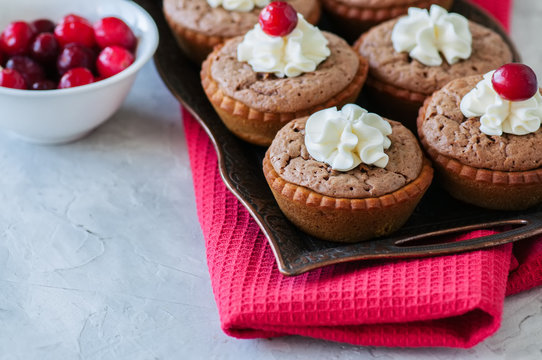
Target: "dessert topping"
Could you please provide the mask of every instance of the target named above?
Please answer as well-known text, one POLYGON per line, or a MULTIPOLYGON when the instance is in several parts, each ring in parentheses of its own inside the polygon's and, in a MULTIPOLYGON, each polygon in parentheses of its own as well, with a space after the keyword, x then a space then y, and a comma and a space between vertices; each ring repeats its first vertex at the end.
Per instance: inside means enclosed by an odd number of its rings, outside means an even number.
POLYGON ((469 58, 472 50, 472 38, 467 19, 461 15, 454 13, 449 13, 443 8, 437 5, 432 5, 429 12, 425 9, 413 8, 408 8, 408 15, 399 19, 393 29, 391 37, 394 49, 398 52, 408 52, 411 58, 415 59, 427 66, 438 66, 442 64, 441 53, 449 64, 454 64, 460 60, 469 58))
MULTIPOLYGON (((246 34, 237 49, 237 61, 246 61, 255 72, 272 73, 278 77, 294 77, 304 73, 314 71, 318 65, 328 57, 330 53, 327 40, 319 29, 306 21, 301 14, 296 13, 297 24, 287 35, 281 36, 268 35, 261 25, 262 21, 246 34)), ((291 20, 279 20, 272 16, 272 22, 276 24, 281 23, 291 23, 291 20)), ((267 12, 266 7, 261 13, 267 12)), ((277 3, 273 3, 267 6, 272 6, 277 3)))
POLYGON ((377 114, 371 113, 355 104, 347 104, 339 112, 336 107, 321 110, 311 115, 306 122, 305 133, 305 144, 309 153, 315 160, 327 163, 335 170, 342 171, 348 171, 363 163, 383 168, 387 165, 389 159, 384 150, 390 148, 391 142, 388 137, 392 132, 391 125, 377 114))
POLYGON ((221 5, 225 9, 231 11, 235 11, 246 12, 250 11, 255 7, 259 7, 261 8, 269 4, 270 0, 206 0, 211 7, 215 8, 221 5))
POLYGON ((538 90, 538 85, 536 75, 530 67, 526 65, 518 63, 510 63, 502 66, 493 73, 492 80, 493 89, 503 98, 510 101, 522 101, 531 98, 538 90))
POLYGON ((293 7, 287 3, 282 1, 276 1, 265 7, 261 12, 259 16, 259 24, 263 32, 271 36, 285 36, 292 32, 298 23, 297 13, 293 7))
MULTIPOLYGON (((464 116, 468 117, 480 117, 480 130, 487 135, 501 135, 505 133, 516 135, 523 135, 537 131, 540 127, 542 118, 542 97, 536 89, 533 95, 531 90, 513 90, 518 88, 517 80, 513 80, 511 88, 503 91, 509 97, 520 99, 516 101, 510 101, 502 96, 503 88, 500 77, 503 74, 495 76, 496 71, 492 71, 483 75, 483 80, 478 83, 474 88, 463 97, 460 104, 460 108, 464 116), (526 99, 524 95, 531 92, 532 96, 526 99), (497 79, 498 86, 495 88, 495 81, 491 79, 497 79), (497 87, 502 90, 497 91, 497 87)), ((532 84, 523 84, 530 88, 532 84)))

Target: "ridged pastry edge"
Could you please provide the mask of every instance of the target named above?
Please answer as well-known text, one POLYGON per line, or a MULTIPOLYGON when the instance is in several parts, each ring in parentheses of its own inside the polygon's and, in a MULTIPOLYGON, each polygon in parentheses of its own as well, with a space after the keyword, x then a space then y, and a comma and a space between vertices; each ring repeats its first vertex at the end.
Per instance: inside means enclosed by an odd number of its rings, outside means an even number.
POLYGON ((414 199, 425 192, 431 183, 433 175, 433 170, 429 161, 425 157, 420 173, 416 179, 391 193, 378 197, 357 199, 339 198, 323 195, 303 186, 290 183, 279 176, 272 165, 267 151, 263 163, 263 170, 268 183, 275 191, 292 200, 299 203, 303 203, 311 207, 319 207, 335 209, 352 210, 356 211, 380 208, 386 208, 394 206, 395 204, 414 199))

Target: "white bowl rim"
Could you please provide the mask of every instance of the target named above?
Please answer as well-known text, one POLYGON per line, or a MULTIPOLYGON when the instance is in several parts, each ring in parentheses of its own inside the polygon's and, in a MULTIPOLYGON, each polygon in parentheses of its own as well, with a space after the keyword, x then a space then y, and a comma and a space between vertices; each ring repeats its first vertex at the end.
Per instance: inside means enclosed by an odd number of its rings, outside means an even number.
POLYGON ((16 89, 4 87, 0 87, 0 95, 18 96, 51 97, 60 95, 75 94, 82 92, 91 91, 98 88, 106 86, 110 84, 121 80, 130 76, 135 72, 139 71, 141 67, 147 63, 149 59, 153 56, 158 46, 159 39, 157 26, 151 16, 139 5, 132 1, 121 1, 127 6, 131 6, 145 18, 148 26, 148 30, 145 34, 146 39, 149 43, 147 52, 142 53, 135 57, 135 61, 127 68, 119 73, 105 79, 86 85, 63 89, 42 90, 20 89, 16 89))

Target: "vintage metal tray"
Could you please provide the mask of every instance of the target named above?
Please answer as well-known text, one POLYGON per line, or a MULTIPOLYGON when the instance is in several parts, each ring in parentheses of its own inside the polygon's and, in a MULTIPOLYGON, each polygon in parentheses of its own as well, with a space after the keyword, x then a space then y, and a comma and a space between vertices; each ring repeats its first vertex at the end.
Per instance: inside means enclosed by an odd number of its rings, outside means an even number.
MULTIPOLYGON (((542 233, 542 205, 524 212, 504 212, 487 210, 465 204, 454 199, 436 185, 432 185, 405 226, 392 236, 355 244, 342 244, 319 240, 300 231, 289 222, 280 211, 265 181, 261 167, 265 149, 245 143, 230 133, 222 123, 206 98, 200 84, 199 67, 188 60, 179 49, 162 15, 161 0, 137 0, 155 18, 160 34, 160 43, 155 56, 155 63, 164 81, 171 91, 203 127, 211 139, 217 151, 220 172, 226 185, 248 210, 265 234, 274 253, 280 272, 286 275, 295 275, 326 265, 357 260, 399 258, 429 256, 485 248, 519 240, 542 233), (467 231, 498 227, 507 230, 498 234, 452 243, 449 235, 467 231)), ((453 10, 489 27, 501 34, 514 50, 513 45, 501 26, 486 12, 464 0, 456 0, 453 10)), ((325 18, 320 26, 326 28, 325 18)), ((520 59, 516 51, 516 60, 520 59)))

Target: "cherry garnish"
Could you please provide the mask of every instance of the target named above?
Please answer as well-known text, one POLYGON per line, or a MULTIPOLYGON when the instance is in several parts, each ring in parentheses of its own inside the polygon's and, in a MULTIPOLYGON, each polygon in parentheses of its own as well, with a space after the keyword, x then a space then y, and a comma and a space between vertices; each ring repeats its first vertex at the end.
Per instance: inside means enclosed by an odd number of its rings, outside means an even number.
POLYGON ((92 73, 88 69, 84 68, 75 68, 67 71, 61 78, 58 87, 60 89, 75 87, 89 84, 94 82, 94 77, 92 73))
POLYGON ((9 88, 18 89, 27 89, 26 84, 24 79, 22 75, 17 72, 16 70, 10 69, 5 68, 0 71, 0 86, 9 88))
POLYGON ((92 70, 94 67, 96 56, 93 50, 85 46, 75 43, 70 43, 64 47, 57 59, 57 69, 60 75, 62 75, 70 69, 74 68, 81 67, 87 68, 92 70))
POLYGON ((59 45, 53 33, 45 32, 39 34, 34 40, 31 45, 30 52, 31 56, 36 60, 45 63, 54 63, 59 53, 60 49, 59 45))
POLYGON ((97 70, 99 75, 105 78, 112 76, 127 68, 129 66, 134 62, 134 57, 131 52, 124 48, 119 46, 109 46, 104 48, 98 56, 96 63, 97 70))
POLYGON ((529 99, 539 91, 536 75, 530 67, 526 65, 518 63, 510 63, 502 66, 495 71, 492 77, 492 84, 494 89, 503 99, 511 101, 521 101, 529 99))
POLYGON ((23 77, 25 81, 27 86, 29 86, 33 83, 39 80, 44 79, 45 73, 41 65, 32 59, 26 56, 17 55, 12 57, 8 60, 6 64, 6 68, 16 70, 23 77))
POLYGON ((90 48, 95 45, 95 40, 94 31, 91 25, 87 23, 80 21, 68 21, 60 24, 55 27, 54 33, 60 45, 64 46, 70 43, 77 43, 86 46, 90 48))
POLYGON ((108 46, 117 45, 132 50, 134 49, 137 41, 135 36, 130 27, 122 20, 116 17, 105 17, 96 22, 93 26, 95 34, 96 41, 100 48, 104 48, 108 46))
POLYGON ((267 5, 261 12, 259 16, 259 23, 263 31, 270 36, 284 36, 289 34, 297 26, 298 19, 296 10, 289 4, 283 1, 276 1, 267 5))
POLYGON ((34 30, 28 23, 21 21, 17 21, 9 24, 0 35, 0 49, 5 53, 9 55, 19 55, 27 53, 32 39, 34 35, 34 30))
POLYGON ((36 34, 47 33, 51 33, 54 31, 55 25, 51 20, 47 19, 39 19, 32 22, 31 25, 33 27, 36 34))

